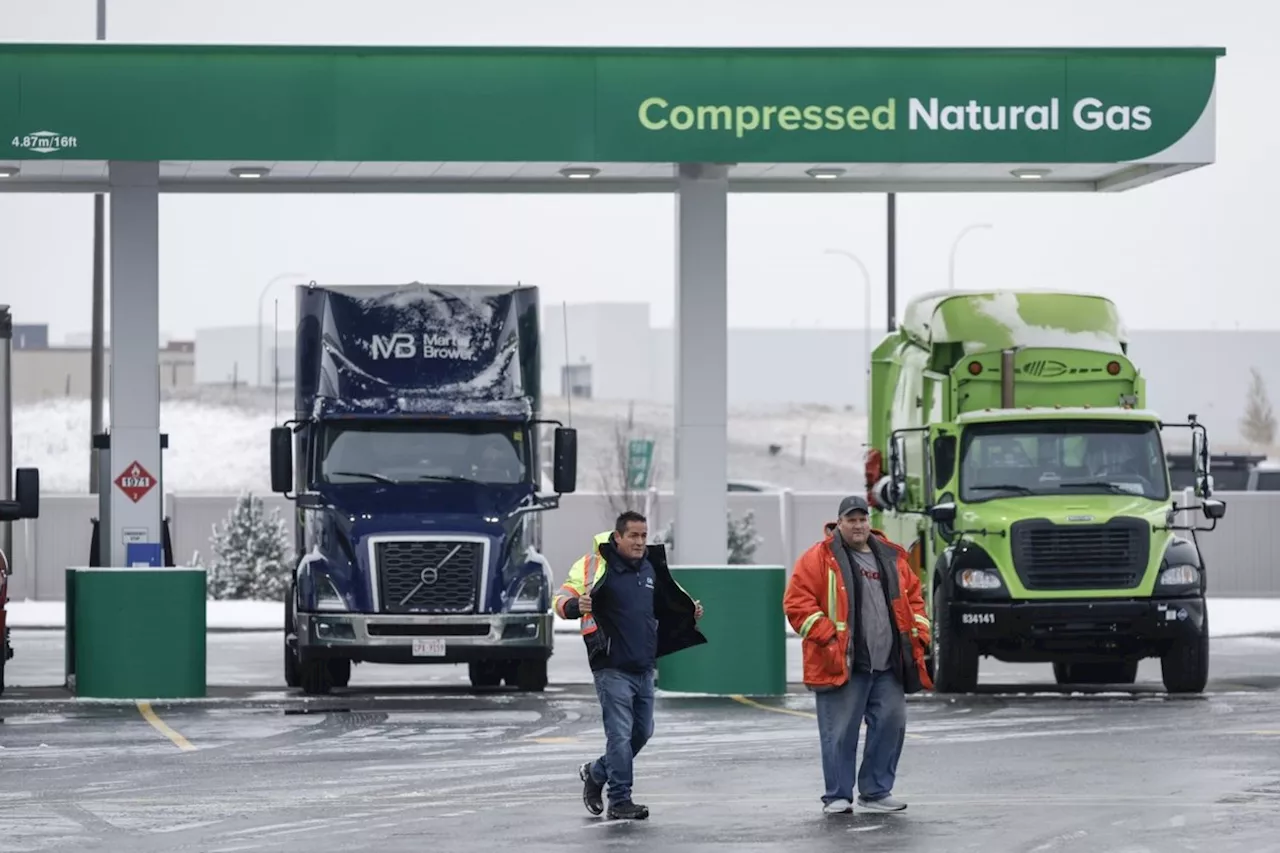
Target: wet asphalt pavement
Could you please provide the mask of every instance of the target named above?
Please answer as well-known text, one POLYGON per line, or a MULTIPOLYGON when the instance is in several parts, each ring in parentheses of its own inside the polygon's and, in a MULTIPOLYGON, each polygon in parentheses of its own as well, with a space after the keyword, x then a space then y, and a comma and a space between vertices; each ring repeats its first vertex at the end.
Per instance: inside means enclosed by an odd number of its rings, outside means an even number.
MULTIPOLYGON (((279 685, 278 635, 210 635, 209 678, 218 699, 203 703, 155 703, 153 707, 65 702, 52 691, 20 686, 60 681, 62 648, 57 633, 17 632, 8 689, 0 705, 0 851, 89 850, 152 851, 490 851, 504 847, 522 850, 911 851, 1263 851, 1280 849, 1280 639, 1216 639, 1210 688, 1202 697, 1168 697, 1160 690, 1158 664, 1145 661, 1135 690, 1066 694, 1053 687, 1047 667, 983 664, 984 694, 964 697, 914 696, 909 702, 909 733, 895 793, 911 805, 904 814, 821 815, 821 776, 812 697, 800 690, 778 700, 660 698, 655 738, 637 760, 636 798, 653 810, 646 823, 609 822, 585 813, 575 768, 602 748, 599 714, 579 650, 572 642, 559 643, 550 689, 541 696, 466 689, 463 669, 356 667, 352 690, 305 703, 279 685)), ((792 642, 793 678, 799 650, 792 642)))

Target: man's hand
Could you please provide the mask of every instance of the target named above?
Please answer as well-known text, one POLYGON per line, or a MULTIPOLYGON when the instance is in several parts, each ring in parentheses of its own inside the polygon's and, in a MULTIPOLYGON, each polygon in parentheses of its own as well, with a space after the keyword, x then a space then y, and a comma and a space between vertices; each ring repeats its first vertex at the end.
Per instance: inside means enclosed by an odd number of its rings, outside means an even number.
POLYGON ((699 601, 695 600, 694 602, 695 606, 695 620, 700 620, 704 613, 703 607, 699 601))
POLYGON ((578 604, 580 612, 583 616, 591 612, 592 600, 589 593, 585 593, 578 597, 578 604))

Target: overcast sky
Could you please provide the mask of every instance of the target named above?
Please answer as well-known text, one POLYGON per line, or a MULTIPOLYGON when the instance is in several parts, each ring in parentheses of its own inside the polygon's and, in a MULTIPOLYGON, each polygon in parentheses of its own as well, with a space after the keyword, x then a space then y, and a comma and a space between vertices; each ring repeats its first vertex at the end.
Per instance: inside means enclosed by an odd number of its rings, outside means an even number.
MULTIPOLYGON (((860 0, 591 0, 360 0, 109 0, 108 39, 132 42, 794 46, 1141 46, 1224 46, 1217 91, 1218 163, 1126 194, 899 195, 899 308, 912 294, 946 286, 951 241, 970 222, 993 224, 964 238, 957 257, 956 285, 1100 290, 1114 297, 1132 328, 1278 328, 1276 177, 1269 160, 1280 138, 1274 87, 1280 79, 1280 6, 1238 0, 1076 0, 1049 4, 1010 0, 864 2, 860 0)), ((546 302, 648 301, 654 324, 670 325, 673 305, 673 199, 665 196, 161 196, 161 326, 176 337, 206 326, 253 324, 262 287, 279 274, 299 273, 321 282, 537 283, 546 302)), ((873 325, 884 327, 884 196, 731 196, 729 239, 730 324, 737 327, 863 326, 861 276, 849 261, 822 253, 831 246, 862 257, 873 279, 873 325)), ((91 196, 0 194, 0 301, 12 304, 17 322, 48 322, 55 340, 90 327, 91 196)), ((94 39, 94 0, 36 0, 3 4, 2 40, 84 41, 94 39)), ((277 284, 284 315, 290 305, 287 283, 277 284)))

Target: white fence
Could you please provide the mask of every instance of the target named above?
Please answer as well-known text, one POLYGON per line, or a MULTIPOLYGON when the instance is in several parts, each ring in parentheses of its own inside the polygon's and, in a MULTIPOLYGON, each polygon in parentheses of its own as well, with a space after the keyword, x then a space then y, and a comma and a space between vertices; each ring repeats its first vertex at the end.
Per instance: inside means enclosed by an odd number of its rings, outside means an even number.
MULTIPOLYGON (((1222 492, 1214 495, 1228 503, 1228 513, 1214 532, 1199 534, 1209 573, 1211 594, 1224 597, 1280 597, 1280 492, 1222 492)), ((98 498, 87 495, 43 496, 39 520, 14 523, 10 599, 63 600, 66 567, 86 564, 89 554, 92 518, 97 515, 98 498)), ((798 554, 821 537, 823 524, 833 518, 842 493, 741 493, 729 493, 729 508, 736 518, 751 510, 760 539, 755 562, 791 566, 798 554)), ((610 527, 614 516, 604 495, 580 493, 564 496, 560 509, 544 513, 544 551, 560 580, 587 547, 595 534, 610 527)), ((176 563, 188 565, 197 551, 206 565, 212 556, 210 539, 214 525, 224 519, 234 504, 235 496, 223 495, 167 494, 164 511, 169 515, 176 563)), ((656 494, 649 509, 651 530, 661 530, 674 507, 671 492, 656 494)), ((269 510, 278 508, 292 529, 294 518, 291 502, 274 495, 263 498, 269 510)))

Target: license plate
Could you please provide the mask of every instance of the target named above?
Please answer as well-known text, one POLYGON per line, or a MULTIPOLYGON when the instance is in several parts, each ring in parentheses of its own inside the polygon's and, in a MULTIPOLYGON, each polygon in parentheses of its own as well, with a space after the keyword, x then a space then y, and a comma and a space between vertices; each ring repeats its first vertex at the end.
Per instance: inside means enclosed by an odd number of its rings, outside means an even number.
POLYGON ((413 656, 444 656, 446 652, 446 644, 444 639, 440 638, 415 638, 413 641, 412 652, 413 656))

